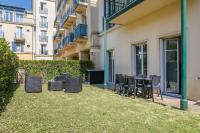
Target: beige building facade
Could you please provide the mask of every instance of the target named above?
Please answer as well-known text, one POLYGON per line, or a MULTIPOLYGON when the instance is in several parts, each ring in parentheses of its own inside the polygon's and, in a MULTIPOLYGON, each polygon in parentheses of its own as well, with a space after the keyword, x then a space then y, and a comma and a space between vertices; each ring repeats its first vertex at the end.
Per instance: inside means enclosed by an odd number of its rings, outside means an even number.
POLYGON ((53 36, 55 32, 54 24, 55 14, 55 0, 33 0, 33 11, 35 23, 35 30, 36 30, 34 38, 35 40, 35 60, 53 60, 53 36))
POLYGON ((5 38, 10 44, 11 50, 12 50, 18 55, 20 60, 53 60, 53 35, 55 31, 54 27, 55 11, 55 0, 33 0, 32 3, 32 11, 27 11, 27 10, 23 8, 5 5, 0 5, 0 37, 5 38))
MULTIPOLYGON (((104 60, 107 60, 108 79, 108 83, 114 83, 115 74, 140 75, 160 75, 162 88, 164 94, 177 97, 181 97, 182 86, 181 88, 182 80, 182 48, 181 25, 181 0, 137 0, 126 3, 128 1, 118 1, 118 5, 116 7, 112 6, 106 8, 108 12, 106 13, 108 22, 116 25, 115 26, 107 30, 106 39, 107 37, 107 59, 104 59, 104 43, 105 41, 102 24, 102 18, 104 14, 103 10, 105 6, 104 1, 98 1, 99 25, 98 23, 100 33, 99 36, 99 43, 101 46, 101 50, 98 62, 96 65, 97 68, 104 69, 104 60), (123 6, 120 9, 120 2, 125 2, 123 6), (129 5, 133 5, 131 9, 129 5)), ((200 64, 198 60, 200 46, 198 43, 198 36, 200 33, 200 18, 197 16, 200 11, 200 0, 188 0, 188 41, 187 56, 188 64, 187 62, 188 99, 193 100, 200 100, 200 64)))
POLYGON ((33 13, 25 10, 24 8, 14 7, 10 6, 0 5, 0 38, 5 38, 9 43, 11 50, 15 52, 18 55, 19 59, 26 60, 33 60, 34 58, 34 41, 32 37, 34 33, 34 22, 33 13))

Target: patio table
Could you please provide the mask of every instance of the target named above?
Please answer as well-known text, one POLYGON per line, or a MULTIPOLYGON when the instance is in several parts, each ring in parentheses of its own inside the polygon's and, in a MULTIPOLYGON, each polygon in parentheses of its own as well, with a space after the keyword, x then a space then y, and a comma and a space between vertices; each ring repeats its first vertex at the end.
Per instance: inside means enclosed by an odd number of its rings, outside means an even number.
POLYGON ((144 86, 149 83, 153 81, 152 80, 151 78, 143 77, 135 77, 135 81, 136 95, 137 95, 138 88, 140 88, 142 89, 141 92, 142 90, 141 94, 142 92, 142 97, 145 97, 146 93, 145 92, 144 86))

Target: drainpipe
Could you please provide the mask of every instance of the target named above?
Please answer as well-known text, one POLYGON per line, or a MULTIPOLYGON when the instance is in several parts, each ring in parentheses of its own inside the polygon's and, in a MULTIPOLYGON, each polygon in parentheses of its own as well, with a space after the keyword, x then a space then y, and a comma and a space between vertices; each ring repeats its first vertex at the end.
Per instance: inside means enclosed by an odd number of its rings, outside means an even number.
POLYGON ((107 26, 106 28, 107 24, 106 22, 106 18, 104 15, 104 86, 106 89, 107 85, 107 26))
POLYGON ((182 40, 182 91, 181 108, 182 110, 186 110, 188 109, 187 92, 187 33, 188 29, 186 28, 188 28, 187 21, 187 0, 181 0, 181 24, 182 40))

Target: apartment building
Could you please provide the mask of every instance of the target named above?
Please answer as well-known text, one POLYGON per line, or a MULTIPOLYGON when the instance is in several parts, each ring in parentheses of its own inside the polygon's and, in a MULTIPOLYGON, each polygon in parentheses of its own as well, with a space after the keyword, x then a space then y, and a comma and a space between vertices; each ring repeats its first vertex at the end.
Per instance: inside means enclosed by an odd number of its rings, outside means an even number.
POLYGON ((33 14, 31 11, 27 11, 23 8, 10 6, 2 5, 0 5, 0 38, 5 38, 9 43, 11 50, 15 52, 18 55, 19 59, 26 60, 33 60, 34 58, 34 41, 32 37, 34 33, 34 21, 33 14))
POLYGON ((200 51, 199 53, 200 46, 198 42, 200 31, 200 18, 198 13, 200 12, 200 0, 123 0, 98 0, 98 17, 99 21, 98 25, 101 32, 99 35, 99 43, 101 47, 99 59, 96 65, 97 68, 104 69, 104 65, 106 62, 107 78, 107 83, 113 84, 115 80, 115 74, 140 75, 161 75, 162 92, 166 95, 178 97, 183 97, 183 88, 187 87, 188 94, 187 98, 191 100, 200 100, 200 68, 200 64, 198 60, 200 56, 200 51), (102 16, 106 16, 106 22, 116 26, 111 27, 108 23, 107 30, 103 30, 102 16), (104 45, 106 50, 106 56, 104 56, 104 45), (183 8, 186 4, 183 2, 187 2, 187 7, 183 8), (186 20, 188 21, 188 25, 185 26, 186 20), (186 49, 185 46, 186 42, 188 44, 186 49), (187 63, 185 63, 185 59, 187 59, 187 63))
POLYGON ((55 32, 54 24, 55 16, 55 0, 33 0, 33 11, 35 23, 35 47, 35 60, 53 60, 53 36, 55 32))
POLYGON ((98 24, 98 20, 97 18, 98 14, 97 5, 97 1, 95 0, 60 0, 56 1, 56 18, 54 24, 56 28, 56 33, 54 37, 54 50, 55 54, 54 58, 58 60, 62 59, 67 60, 69 59, 82 60, 90 59, 94 61, 99 55, 98 51, 100 50, 100 46, 97 41, 98 37, 98 28, 96 25, 98 24))

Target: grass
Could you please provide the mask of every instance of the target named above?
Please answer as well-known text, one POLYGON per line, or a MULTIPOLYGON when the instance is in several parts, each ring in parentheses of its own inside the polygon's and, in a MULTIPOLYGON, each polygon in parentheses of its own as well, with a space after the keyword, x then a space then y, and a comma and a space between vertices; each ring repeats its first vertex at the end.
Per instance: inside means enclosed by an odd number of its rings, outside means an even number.
POLYGON ((152 132, 160 132, 164 133, 171 132, 179 133, 188 132, 200 132, 200 115, 190 112, 184 112, 166 107, 141 99, 133 99, 124 97, 117 95, 112 92, 85 85, 82 93, 78 94, 67 94, 63 92, 48 92, 45 84, 43 93, 37 94, 26 94, 22 86, 18 88, 10 102, 7 106, 5 111, 1 113, 0 120, 0 132, 5 133, 9 132, 12 133, 18 132, 19 133, 41 133, 45 132, 56 133, 76 132, 81 133, 115 133, 152 132))

